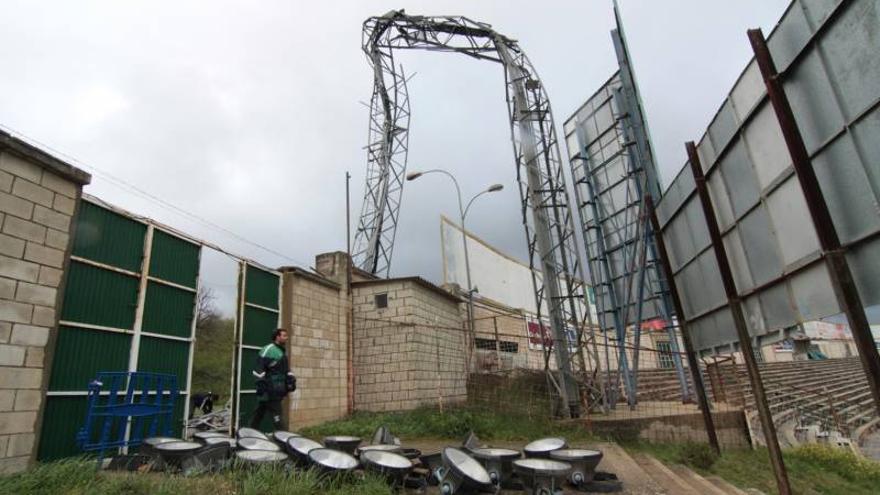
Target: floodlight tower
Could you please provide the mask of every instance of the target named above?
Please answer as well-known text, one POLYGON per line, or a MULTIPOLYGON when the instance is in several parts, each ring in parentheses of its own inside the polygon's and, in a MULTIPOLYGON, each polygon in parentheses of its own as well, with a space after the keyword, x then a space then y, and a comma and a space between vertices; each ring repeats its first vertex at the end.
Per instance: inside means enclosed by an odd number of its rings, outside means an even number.
POLYGON ((575 236, 574 223, 549 100, 536 71, 516 41, 496 32, 490 25, 462 17, 440 16, 433 17, 408 15, 403 11, 392 11, 382 16, 369 18, 364 23, 363 48, 373 69, 374 85, 370 108, 369 141, 367 147, 367 181, 363 205, 356 233, 353 257, 357 266, 371 273, 388 276, 405 174, 410 110, 405 78, 394 62, 394 50, 417 49, 460 53, 474 58, 500 63, 504 70, 506 95, 514 156, 539 321, 544 315, 548 319, 553 342, 552 349, 545 349, 545 367, 548 377, 565 406, 559 409, 564 417, 579 413, 581 401, 572 360, 573 350, 580 372, 585 369, 581 347, 583 324, 589 316, 580 254, 575 236), (558 372, 550 371, 550 353, 555 355, 558 372), (572 329, 577 341, 569 339, 567 329, 572 329))

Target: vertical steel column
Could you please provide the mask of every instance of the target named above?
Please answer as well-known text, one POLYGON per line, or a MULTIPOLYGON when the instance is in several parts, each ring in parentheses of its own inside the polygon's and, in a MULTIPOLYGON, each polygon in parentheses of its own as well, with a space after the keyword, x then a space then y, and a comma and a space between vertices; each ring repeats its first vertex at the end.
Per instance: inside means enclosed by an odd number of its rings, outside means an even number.
MULTIPOLYGON (((535 240, 539 254, 543 276, 544 295, 550 319, 553 344, 559 372, 559 389, 563 405, 562 417, 566 419, 580 416, 579 387, 572 371, 566 327, 569 323, 566 319, 565 311, 560 302, 564 297, 559 279, 569 277, 564 257, 564 239, 560 234, 557 246, 554 242, 552 235, 553 224, 547 210, 558 208, 559 204, 547 205, 542 195, 548 185, 543 182, 536 136, 531 124, 535 119, 528 105, 527 84, 534 84, 538 81, 528 77, 521 65, 517 64, 507 44, 499 34, 494 39, 498 53, 506 71, 513 102, 510 112, 512 126, 518 131, 522 156, 518 157, 525 171, 528 185, 528 198, 521 198, 525 204, 530 201, 534 228, 535 240)), ((542 301, 537 300, 538 311, 542 301)))
POLYGON ((809 155, 798 127, 778 73, 761 29, 748 30, 748 36, 767 89, 768 97, 778 121, 809 211, 812 222, 818 237, 838 304, 844 312, 853 335, 876 408, 880 413, 880 359, 865 311, 839 238, 810 160, 809 155))
POLYGON ((791 495, 791 489, 771 413, 746 322, 742 312, 741 301, 738 294, 711 200, 708 191, 700 160, 694 143, 691 141, 686 143, 687 154, 696 186, 696 190, 702 207, 719 270, 736 330, 741 351, 746 365, 765 439, 768 447, 770 458, 780 495, 791 495))
MULTIPOLYGON (((623 379, 628 398, 633 389, 625 349, 625 328, 623 319, 620 314, 620 307, 615 286, 613 285, 614 277, 605 242, 606 235, 603 223, 607 218, 600 209, 597 191, 592 178, 593 173, 589 166, 586 137, 581 126, 576 126, 576 135, 582 159, 585 163, 583 180, 588 196, 586 202, 591 207, 596 238, 597 257, 605 274, 606 284, 601 284, 601 274, 596 285, 594 277, 594 286, 604 285, 602 297, 607 296, 611 307, 612 319, 616 335, 618 361, 617 365, 618 371, 616 380, 612 387, 610 374, 611 370, 609 361, 606 357, 606 365, 608 376, 608 383, 610 398, 609 408, 615 409, 619 393, 619 381, 623 379)), ((603 304, 596 304, 601 307, 598 315, 602 329, 607 338, 606 312, 603 304)), ((586 228, 583 232, 589 262, 589 241, 586 228)), ((606 356, 610 349, 606 346, 606 356)), ((601 301, 597 296, 597 303, 601 301)))
POLYGON ((241 344, 243 336, 246 266, 245 261, 239 261, 236 308, 234 322, 234 345, 232 359, 232 364, 231 397, 232 401, 231 412, 230 432, 233 437, 239 428, 240 414, 240 396, 241 384, 240 377, 242 350, 241 344))
POLYGON ((700 409, 702 414, 710 445, 720 455, 720 448, 703 381, 695 351, 687 329, 687 325, 681 301, 678 294, 665 244, 651 194, 645 194, 645 203, 648 217, 655 235, 655 244, 666 283, 677 316, 677 320, 681 333, 700 409))
POLYGON ((187 402, 183 409, 183 416, 182 420, 184 425, 184 438, 188 438, 187 424, 187 420, 190 416, 190 406, 193 393, 192 388, 192 374, 194 363, 194 352, 197 340, 197 331, 199 311, 199 295, 202 288, 201 265, 203 247, 199 244, 198 259, 198 268, 194 300, 193 315, 191 326, 190 340, 186 380, 187 402))
MULTIPOLYGON (((135 319, 132 331, 132 343, 129 356, 128 371, 133 372, 138 371, 139 354, 142 336, 142 331, 147 289, 149 282, 149 271, 151 262, 152 244, 154 232, 154 225, 148 222, 144 242, 143 253, 136 304, 135 319)), ((131 434, 132 419, 130 416, 126 421, 126 429, 124 437, 127 442, 131 434)), ((128 446, 123 447, 123 453, 128 454, 128 446)), ((127 385, 131 391, 137 386, 133 387, 127 385)))
MULTIPOLYGON (((645 177, 646 190, 642 191, 638 180, 634 181, 640 193, 659 197, 662 195, 654 158, 647 122, 642 110, 641 102, 629 53, 621 15, 616 0, 614 0, 614 12, 617 28, 611 32, 612 38, 620 69, 621 89, 621 98, 625 105, 632 136, 631 137, 639 156, 639 160, 645 177)), ((691 398, 680 355, 678 343, 673 327, 669 325, 666 330, 669 336, 673 362, 681 389, 683 403, 691 398)), ((671 322, 672 307, 668 298, 661 292, 659 305, 664 319, 671 322)), ((646 247, 653 261, 657 258, 656 249, 652 241, 652 236, 648 233, 645 237, 646 247)), ((659 279, 662 270, 654 264, 653 269, 655 277, 659 279)), ((636 324, 635 331, 640 338, 640 317, 636 324)), ((637 359, 634 359, 634 373, 638 373, 637 359)), ((637 374, 633 381, 637 389, 638 383, 637 374)), ((649 267, 643 266, 643 271, 649 267)), ((626 134, 626 125, 623 130, 626 134)), ((646 220, 646 232, 648 229, 646 220)))

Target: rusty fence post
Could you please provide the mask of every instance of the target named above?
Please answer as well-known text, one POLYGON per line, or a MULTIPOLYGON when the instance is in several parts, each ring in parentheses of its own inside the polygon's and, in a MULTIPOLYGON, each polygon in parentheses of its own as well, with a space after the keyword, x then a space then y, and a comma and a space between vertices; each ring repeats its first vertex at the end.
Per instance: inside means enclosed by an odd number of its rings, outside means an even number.
POLYGON ((681 301, 679 297, 669 261, 668 255, 651 194, 647 193, 645 197, 645 203, 654 235, 654 243, 663 268, 663 272, 676 314, 684 345, 688 362, 690 368, 699 405, 708 437, 709 443, 715 452, 720 454, 720 448, 704 385, 697 358, 689 335, 681 301))
POLYGON ((697 195, 702 207, 714 252, 737 334, 740 347, 748 373, 770 458, 780 495, 791 495, 790 485, 775 427, 750 337, 742 309, 742 304, 737 290, 710 197, 695 144, 691 141, 686 144, 688 158, 696 185, 697 195))
POLYGON ((845 314, 854 339, 876 408, 880 413, 880 359, 865 311, 842 246, 802 137, 780 78, 761 29, 748 30, 748 36, 766 87, 769 99, 781 129, 783 137, 791 158, 796 175, 805 199, 814 228, 817 234, 838 304, 845 314))

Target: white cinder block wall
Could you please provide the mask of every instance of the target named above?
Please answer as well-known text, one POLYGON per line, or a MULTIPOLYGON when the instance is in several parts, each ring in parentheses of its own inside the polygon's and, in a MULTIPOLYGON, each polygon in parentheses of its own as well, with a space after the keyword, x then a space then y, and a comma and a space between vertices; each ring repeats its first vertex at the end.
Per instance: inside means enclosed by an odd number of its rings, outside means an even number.
POLYGON ((7 134, 0 132, 0 475, 24 470, 35 458, 39 417, 48 383, 46 349, 57 329, 58 309, 61 301, 60 290, 68 258, 75 208, 83 186, 91 180, 88 174, 56 159, 7 134))

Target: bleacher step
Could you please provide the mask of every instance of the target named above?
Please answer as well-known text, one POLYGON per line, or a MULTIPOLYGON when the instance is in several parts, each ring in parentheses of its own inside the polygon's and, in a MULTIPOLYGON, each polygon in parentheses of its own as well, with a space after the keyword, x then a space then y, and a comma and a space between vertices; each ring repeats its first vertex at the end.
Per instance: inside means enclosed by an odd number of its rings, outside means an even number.
POLYGON ((705 478, 707 480, 730 495, 749 495, 749 493, 735 486, 723 479, 719 477, 715 476, 709 476, 705 478))
POLYGON ((699 495, 702 493, 696 489, 658 460, 650 455, 641 453, 637 453, 632 456, 636 463, 658 484, 669 494, 694 495, 699 495))
POLYGON ((642 494, 670 494, 674 493, 666 490, 648 473, 642 467, 634 458, 616 443, 600 443, 595 446, 605 454, 598 469, 616 473, 624 483, 626 492, 642 494))
POLYGON ((669 468, 672 471, 691 486, 699 493, 709 495, 731 495, 726 492, 703 477, 686 467, 681 465, 674 465, 669 468))

